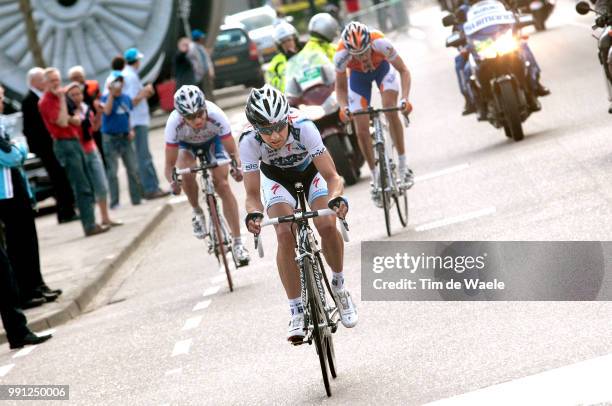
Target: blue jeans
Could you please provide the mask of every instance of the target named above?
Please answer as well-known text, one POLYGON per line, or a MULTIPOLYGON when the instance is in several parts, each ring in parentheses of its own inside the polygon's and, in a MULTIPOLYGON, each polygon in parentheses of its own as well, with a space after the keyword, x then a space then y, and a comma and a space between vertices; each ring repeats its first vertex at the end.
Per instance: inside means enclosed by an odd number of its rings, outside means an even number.
POLYGON ((148 126, 140 125, 134 127, 136 152, 138 157, 138 169, 141 182, 145 194, 153 193, 159 190, 159 182, 149 148, 148 139, 148 126))
POLYGON ((128 138, 128 134, 103 134, 103 146, 107 162, 107 177, 109 185, 111 197, 111 208, 116 207, 119 203, 119 184, 117 176, 118 164, 119 157, 121 157, 127 172, 130 197, 133 205, 140 204, 142 195, 140 181, 138 175, 138 166, 136 154, 131 142, 128 138))
POLYGON ((96 199, 98 201, 107 200, 108 192, 108 183, 102 159, 98 150, 93 151, 85 154, 87 165, 88 175, 91 181, 96 199))
POLYGON ((94 196, 93 188, 87 173, 87 165, 85 155, 78 140, 75 138, 66 140, 55 140, 53 144, 53 149, 58 161, 65 170, 68 178, 73 189, 83 228, 86 232, 95 229, 94 196))

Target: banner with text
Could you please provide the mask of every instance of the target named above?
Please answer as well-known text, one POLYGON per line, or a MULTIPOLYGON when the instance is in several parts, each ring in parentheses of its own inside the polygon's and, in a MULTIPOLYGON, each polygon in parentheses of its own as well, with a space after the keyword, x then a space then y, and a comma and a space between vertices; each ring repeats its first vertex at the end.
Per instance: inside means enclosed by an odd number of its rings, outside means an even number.
POLYGON ((578 241, 558 242, 508 241, 502 242, 480 241, 445 242, 419 241, 378 241, 361 243, 362 300, 369 301, 437 301, 441 300, 454 301, 540 301, 544 300, 569 301, 603 301, 612 300, 612 242, 578 241))

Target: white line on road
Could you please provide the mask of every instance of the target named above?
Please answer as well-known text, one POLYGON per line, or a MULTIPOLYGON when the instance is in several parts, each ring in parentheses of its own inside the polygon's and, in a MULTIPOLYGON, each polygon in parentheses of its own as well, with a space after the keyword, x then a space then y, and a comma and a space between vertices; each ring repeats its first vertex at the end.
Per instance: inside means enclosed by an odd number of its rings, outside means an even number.
POLYGON ((211 278, 211 283, 214 284, 220 283, 225 281, 227 278, 226 274, 225 276, 224 268, 223 270, 223 274, 215 276, 216 277, 211 278))
POLYGON ((33 346, 29 346, 22 349, 15 354, 14 354, 12 358, 17 358, 25 356, 31 353, 36 347, 35 345, 33 346))
POLYGON ((211 296, 215 294, 219 291, 220 287, 221 286, 215 286, 208 288, 204 291, 203 295, 204 297, 211 296))
POLYGON ((176 375, 178 375, 182 373, 182 368, 179 367, 179 368, 172 369, 165 372, 165 376, 176 375))
POLYGON ((195 316, 186 320, 186 321, 181 331, 185 331, 193 329, 198 327, 200 324, 202 320, 202 316, 195 316))
POLYGON ((0 367, 0 377, 4 377, 15 365, 16 364, 10 364, 0 367))
POLYGON ((457 165, 436 171, 419 176, 415 176, 415 182, 420 182, 438 177, 463 170, 464 170, 470 167, 470 163, 464 163, 466 164, 457 165))
POLYGON ((193 341, 192 339, 188 339, 186 340, 178 341, 175 345, 172 354, 173 357, 179 355, 188 354, 193 341))
POLYGON ((457 216, 434 221, 414 227, 417 232, 425 231, 437 228, 470 220, 480 217, 496 213, 496 207, 489 207, 483 209, 467 213, 457 216))
POLYGON ((205 309, 211 304, 211 300, 205 300, 200 302, 195 305, 192 311, 197 311, 205 309))
POLYGON ((612 375, 612 354, 532 375, 449 398, 427 404, 433 406, 462 405, 540 405, 547 404, 554 405, 607 404, 612 398, 612 386, 609 379, 612 375))

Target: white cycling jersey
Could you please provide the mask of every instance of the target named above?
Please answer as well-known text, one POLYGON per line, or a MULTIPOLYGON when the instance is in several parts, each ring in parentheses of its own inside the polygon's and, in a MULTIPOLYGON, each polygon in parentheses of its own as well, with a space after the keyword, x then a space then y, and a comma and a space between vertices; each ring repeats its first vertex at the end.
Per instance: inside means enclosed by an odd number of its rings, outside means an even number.
POLYGON ((303 116, 299 110, 291 108, 289 115, 290 124, 288 137, 284 146, 276 150, 267 145, 256 132, 252 126, 248 126, 241 136, 239 144, 242 163, 243 172, 251 172, 259 170, 260 161, 280 169, 290 169, 296 171, 304 171, 316 156, 323 154, 326 150, 319 132, 314 123, 303 116))
POLYGON ((204 127, 197 130, 188 125, 183 117, 175 110, 170 115, 167 121, 165 129, 165 140, 167 145, 175 146, 182 142, 190 144, 201 144, 212 140, 217 136, 223 138, 231 136, 231 128, 230 123, 225 113, 215 104, 207 100, 206 105, 208 118, 204 127))

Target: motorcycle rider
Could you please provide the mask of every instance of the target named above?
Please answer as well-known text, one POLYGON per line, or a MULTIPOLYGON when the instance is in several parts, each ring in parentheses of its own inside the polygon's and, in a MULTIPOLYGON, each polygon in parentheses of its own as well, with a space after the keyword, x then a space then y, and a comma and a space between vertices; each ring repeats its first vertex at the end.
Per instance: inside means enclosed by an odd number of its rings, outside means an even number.
POLYGON ((265 74, 267 83, 284 93, 285 85, 285 68, 287 60, 299 52, 299 44, 297 31, 292 25, 286 22, 280 22, 275 28, 273 36, 278 49, 279 53, 273 57, 265 74))
POLYGON ((311 18, 308 28, 310 37, 303 49, 304 51, 315 52, 323 52, 332 62, 336 51, 336 47, 332 42, 338 33, 339 27, 337 20, 332 17, 329 13, 318 13, 311 18))
MULTIPOLYGON (((466 104, 464 108, 463 115, 470 114, 479 108, 479 120, 486 120, 487 109, 479 103, 471 89, 468 82, 468 78, 473 74, 471 66, 468 62, 469 58, 469 46, 459 48, 459 54, 455 59, 455 67, 460 89, 466 100, 466 104)), ((534 111, 540 111, 541 107, 537 98, 549 95, 551 90, 541 84, 540 79, 541 70, 527 42, 523 40, 520 43, 520 54, 523 60, 529 62, 530 69, 529 70, 528 83, 533 95, 528 101, 531 109, 534 111)), ((463 22, 465 22, 467 14, 470 8, 481 1, 488 1, 503 4, 506 9, 508 9, 507 3, 503 1, 491 0, 466 0, 463 5, 459 6, 456 15, 460 22, 452 29, 455 31, 462 31, 463 22)))

